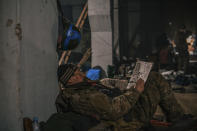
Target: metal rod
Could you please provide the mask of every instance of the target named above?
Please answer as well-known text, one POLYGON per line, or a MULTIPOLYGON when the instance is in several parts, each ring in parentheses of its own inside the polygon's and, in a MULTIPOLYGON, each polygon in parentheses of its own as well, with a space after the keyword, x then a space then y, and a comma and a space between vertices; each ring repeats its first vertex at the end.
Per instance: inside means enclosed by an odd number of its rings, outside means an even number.
POLYGON ((71 53, 71 50, 69 50, 65 58, 64 63, 67 64, 69 58, 71 53))

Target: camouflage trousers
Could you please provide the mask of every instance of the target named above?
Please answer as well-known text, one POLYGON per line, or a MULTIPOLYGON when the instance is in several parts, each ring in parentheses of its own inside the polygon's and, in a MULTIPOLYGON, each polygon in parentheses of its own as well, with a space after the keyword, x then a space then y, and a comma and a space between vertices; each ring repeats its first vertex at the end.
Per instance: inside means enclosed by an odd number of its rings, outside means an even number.
POLYGON ((93 128, 91 131, 100 131, 104 131, 104 128, 101 130, 103 125, 109 125, 114 127, 113 131, 137 131, 145 126, 149 123, 153 116, 156 111, 158 105, 160 106, 166 116, 167 120, 168 121, 172 122, 178 120, 184 113, 182 108, 178 103, 174 96, 173 92, 170 86, 166 80, 160 75, 157 73, 151 73, 145 85, 145 89, 143 93, 140 96, 138 100, 132 110, 122 118, 116 121, 104 121, 99 125, 93 128))

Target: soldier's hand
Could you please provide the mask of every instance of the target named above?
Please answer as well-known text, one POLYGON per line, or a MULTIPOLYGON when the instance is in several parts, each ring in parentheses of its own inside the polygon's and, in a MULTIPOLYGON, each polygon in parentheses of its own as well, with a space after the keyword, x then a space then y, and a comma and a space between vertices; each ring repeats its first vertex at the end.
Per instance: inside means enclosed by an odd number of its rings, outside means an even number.
POLYGON ((137 82, 135 87, 138 92, 142 93, 144 90, 144 80, 143 80, 140 78, 137 82))

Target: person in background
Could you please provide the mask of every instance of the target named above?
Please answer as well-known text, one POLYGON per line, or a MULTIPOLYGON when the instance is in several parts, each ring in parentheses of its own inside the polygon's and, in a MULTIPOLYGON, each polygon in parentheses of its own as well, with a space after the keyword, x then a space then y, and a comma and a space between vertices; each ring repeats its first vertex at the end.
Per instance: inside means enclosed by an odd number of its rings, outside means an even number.
POLYGON ((175 37, 175 39, 176 49, 178 53, 177 64, 177 70, 180 71, 184 71, 184 73, 187 73, 187 70, 189 62, 188 44, 187 44, 186 40, 189 35, 185 25, 181 25, 179 28, 179 29, 175 37))
POLYGON ((169 53, 170 55, 169 51, 170 52, 169 48, 170 42, 169 43, 168 37, 166 33, 163 33, 162 35, 158 37, 157 42, 158 58, 159 63, 160 67, 159 67, 160 69, 167 68, 169 66, 170 60, 169 55, 170 57, 169 53))

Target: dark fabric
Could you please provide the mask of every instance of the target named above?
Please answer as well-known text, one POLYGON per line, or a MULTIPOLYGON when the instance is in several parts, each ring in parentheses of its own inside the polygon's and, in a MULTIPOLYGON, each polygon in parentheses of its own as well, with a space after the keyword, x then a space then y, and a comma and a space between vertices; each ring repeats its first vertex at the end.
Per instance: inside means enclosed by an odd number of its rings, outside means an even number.
POLYGON ((48 120, 44 126, 42 131, 88 131, 88 129, 98 124, 98 121, 89 117, 83 116, 72 112, 68 112, 66 113, 56 113, 51 116, 48 120))
POLYGON ((60 92, 56 99, 55 106, 56 104, 57 112, 68 112, 69 110, 69 106, 70 108, 69 103, 69 102, 63 99, 63 97, 62 92, 60 92))
POLYGON ((184 115, 178 120, 173 123, 170 127, 165 130, 166 131, 196 131, 197 129, 197 118, 195 118, 190 114, 186 114, 184 115))

